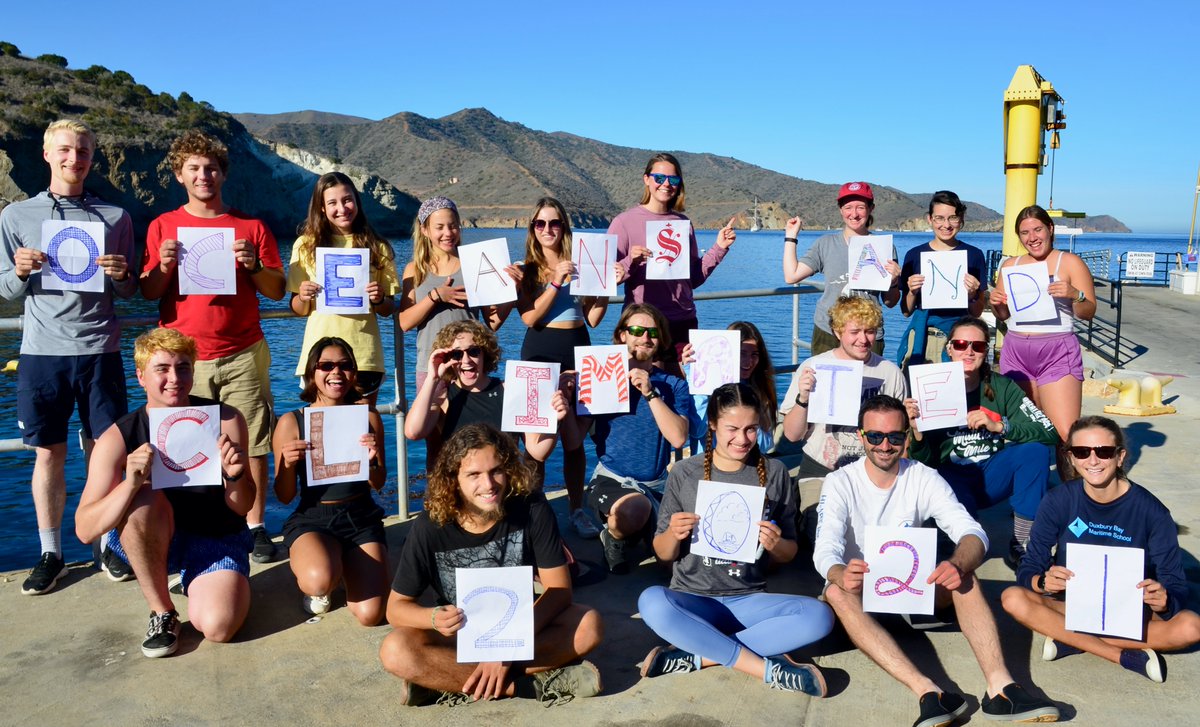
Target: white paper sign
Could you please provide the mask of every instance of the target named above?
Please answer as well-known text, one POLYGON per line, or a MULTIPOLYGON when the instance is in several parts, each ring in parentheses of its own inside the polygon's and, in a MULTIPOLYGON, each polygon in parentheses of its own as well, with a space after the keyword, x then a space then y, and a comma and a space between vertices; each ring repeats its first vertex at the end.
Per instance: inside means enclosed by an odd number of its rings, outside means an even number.
POLYGON ((470 307, 476 307, 500 304, 517 300, 517 287, 515 283, 504 269, 511 264, 506 238, 497 238, 459 247, 462 273, 470 307))
POLYGON ((1139 279, 1155 277, 1155 260, 1156 254, 1153 252, 1131 252, 1126 252, 1126 257, 1125 278, 1139 279))
POLYGON ((506 432, 526 432, 553 433, 557 431, 557 417, 551 403, 559 384, 560 364, 509 360, 505 362, 504 392, 502 418, 502 430, 506 432))
POLYGON ((1067 543, 1066 566, 1074 575, 1067 581, 1065 625, 1069 630, 1141 641, 1145 638, 1143 628, 1143 592, 1136 585, 1144 579, 1144 550, 1140 548, 1104 546, 1076 543, 1067 543))
POLYGON ((1008 266, 1001 269, 1010 312, 1013 321, 1032 323, 1050 321, 1056 321, 1058 317, 1053 299, 1048 291, 1049 281, 1048 269, 1044 261, 1027 264, 1008 266))
POLYGON ((615 296, 617 292, 617 284, 615 270, 618 240, 616 235, 589 233, 573 233, 572 261, 575 265, 577 271, 570 284, 570 294, 578 296, 615 296))
POLYGON ((812 423, 824 423, 853 426, 857 425, 862 396, 862 386, 864 371, 864 365, 862 361, 837 359, 812 360, 806 365, 814 369, 815 383, 810 399, 807 420, 812 423))
POLYGON ((41 248, 48 258, 42 268, 41 285, 44 290, 57 290, 83 292, 103 292, 105 275, 98 262, 98 257, 105 254, 105 225, 99 221, 43 220, 41 248))
POLYGON ((601 346, 575 346, 575 368, 577 372, 577 399, 576 410, 579 415, 589 415, 611 413, 629 413, 630 405, 627 356, 628 352, 626 345, 605 345, 601 346))
POLYGON ((325 407, 305 407, 304 412, 306 438, 311 445, 305 460, 305 469, 308 485, 319 485, 365 480, 369 477, 369 460, 367 448, 360 441, 362 435, 369 432, 368 405, 345 405, 325 407))
POLYGON ((964 371, 962 361, 950 362, 915 365, 909 368, 910 389, 921 414, 913 423, 921 432, 967 425, 967 407, 964 371))
POLYGON ((460 568, 455 569, 457 606, 465 612, 466 619, 463 628, 456 633, 458 663, 512 661, 528 661, 534 658, 533 570, 529 565, 516 567, 460 568))
POLYGON ((148 427, 155 455, 152 460, 151 476, 153 490, 189 486, 222 485, 221 457, 217 442, 220 434, 220 407, 210 406, 165 407, 147 407, 148 427))
POLYGON ((178 278, 180 295, 236 295, 237 274, 235 256, 232 248, 235 238, 234 228, 180 227, 178 231, 178 278))
POLYGON ((863 587, 863 609, 868 612, 904 614, 933 614, 935 606, 935 586, 926 582, 936 565, 936 528, 917 528, 890 526, 867 526, 864 536, 864 559, 870 571, 865 575, 863 587))
POLYGON ((697 490, 696 513, 701 518, 693 530, 690 552, 694 555, 746 563, 755 562, 759 556, 759 523, 762 519, 765 499, 765 488, 704 480, 699 480, 697 490))
POLYGON ((370 280, 370 250, 363 248, 333 249, 329 248, 315 248, 315 281, 322 287, 316 299, 315 312, 319 314, 369 314, 371 310, 369 297, 366 292, 366 286, 370 280))
POLYGON ((691 223, 687 220, 671 220, 666 222, 652 221, 646 223, 646 245, 651 254, 646 260, 646 280, 689 280, 691 275, 690 266, 691 258, 690 241, 691 223))
POLYGON ((968 272, 968 253, 964 250, 924 252, 920 253, 920 271, 924 278, 921 290, 921 308, 926 310, 945 309, 966 309, 968 305, 968 297, 964 279, 968 272))
POLYGON ((886 291, 892 286, 892 278, 886 269, 886 263, 893 258, 893 239, 891 235, 875 235, 871 236, 851 236, 848 246, 849 276, 847 289, 886 291))
POLYGON ((688 367, 687 378, 690 393, 710 395, 716 388, 724 384, 737 382, 740 378, 741 348, 740 332, 725 330, 690 330, 689 337, 696 358, 688 367))

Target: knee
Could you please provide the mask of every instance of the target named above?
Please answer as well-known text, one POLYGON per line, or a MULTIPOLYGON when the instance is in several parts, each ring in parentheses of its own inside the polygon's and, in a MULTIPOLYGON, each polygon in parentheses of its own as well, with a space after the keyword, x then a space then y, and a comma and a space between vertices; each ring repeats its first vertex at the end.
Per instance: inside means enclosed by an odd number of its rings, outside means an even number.
POLYGON ((206 640, 218 643, 227 643, 232 641, 243 622, 233 616, 227 617, 210 617, 196 618, 192 616, 194 626, 206 640))
POLYGON ((637 535, 645 525, 653 509, 649 500, 645 495, 638 495, 628 496, 615 504, 610 511, 609 518, 610 527, 618 537, 623 539, 637 535))
POLYGON ((663 586, 651 586, 643 591, 638 598, 638 609, 644 622, 658 621, 660 617, 669 606, 665 593, 667 589, 663 586))
POLYGON ((1179 629, 1179 636, 1178 640, 1184 644, 1179 648, 1186 648, 1200 642, 1200 615, 1190 610, 1185 610, 1176 614, 1171 620, 1180 622, 1176 628, 1179 629))
POLYGON ((830 584, 826 589, 824 593, 826 602, 835 614, 841 614, 852 610, 856 602, 855 598, 840 587, 835 584, 830 584))
POLYGON ((580 620, 579 626, 576 632, 575 639, 576 653, 583 655, 589 653, 599 646, 604 636, 604 625, 600 614, 596 609, 588 607, 580 620))
POLYGON ((385 613, 385 599, 379 598, 364 602, 360 602, 348 604, 348 608, 361 625, 368 627, 372 627, 380 624, 384 617, 385 613))
POLYGON ((297 585, 304 594, 317 596, 322 595, 329 595, 334 589, 335 584, 332 575, 327 568, 316 565, 305 567, 296 568, 297 585))
POLYGON ((1027 614, 1030 603, 1026 594, 1031 592, 1021 586, 1010 586, 1003 591, 1001 595, 1001 605, 1006 612, 1019 620, 1027 614))
POLYGON ((380 648, 380 656, 381 662, 386 671, 400 678, 411 681, 420 670, 415 640, 412 636, 412 630, 404 627, 397 627, 384 640, 380 648))

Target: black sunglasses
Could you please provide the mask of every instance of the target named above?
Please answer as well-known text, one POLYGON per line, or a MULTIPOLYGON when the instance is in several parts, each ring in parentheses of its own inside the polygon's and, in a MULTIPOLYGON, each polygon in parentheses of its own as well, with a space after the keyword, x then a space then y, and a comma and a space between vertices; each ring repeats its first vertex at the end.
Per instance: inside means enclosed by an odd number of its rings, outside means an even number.
POLYGON ((889 432, 885 432, 861 430, 860 431, 869 444, 874 446, 881 445, 885 438, 892 446, 900 446, 906 441, 908 434, 908 430, 889 432))
POLYGON ((964 351, 969 348, 978 353, 986 353, 989 347, 988 341, 970 341, 963 339, 954 339, 950 341, 951 348, 956 351, 964 351))
POLYGON ((1101 460, 1108 460, 1113 458, 1118 450, 1118 447, 1111 445, 1093 447, 1085 446, 1071 446, 1067 448, 1071 455, 1077 459, 1083 460, 1089 458, 1090 454, 1094 452, 1097 458, 1101 460))
POLYGON ((655 184, 660 185, 667 183, 673 187, 678 187, 682 181, 680 176, 676 175, 670 175, 658 173, 654 173, 647 175, 651 177, 655 184))
POLYGON ((476 345, 463 349, 452 349, 447 352, 446 355, 449 359, 456 361, 461 360, 465 352, 465 354, 473 358, 479 357, 483 351, 482 347, 476 345))
POLYGON ((336 369, 345 372, 352 372, 356 371, 356 367, 350 361, 319 361, 316 365, 316 369, 326 373, 334 371, 336 369))
POLYGON ((560 232, 563 228, 563 224, 562 220, 556 219, 548 221, 540 219, 533 220, 533 229, 541 233, 548 225, 551 232, 560 232))
POLYGON ((659 329, 656 327, 646 327, 634 325, 624 326, 624 330, 636 338, 648 334, 651 339, 655 339, 659 338, 659 329))

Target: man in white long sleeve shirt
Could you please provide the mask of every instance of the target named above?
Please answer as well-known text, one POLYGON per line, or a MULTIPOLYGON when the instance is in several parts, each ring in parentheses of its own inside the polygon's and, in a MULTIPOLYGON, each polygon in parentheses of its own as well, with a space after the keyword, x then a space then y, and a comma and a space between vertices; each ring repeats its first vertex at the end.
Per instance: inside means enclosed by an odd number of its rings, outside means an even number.
POLYGON ((859 435, 867 456, 826 476, 820 499, 814 565, 827 580, 825 595, 855 646, 919 697, 920 715, 913 727, 947 724, 967 709, 962 695, 944 691, 912 663, 893 638, 872 616, 863 611, 862 588, 869 565, 865 560, 862 545, 868 525, 918 527, 931 516, 956 545, 953 555, 935 567, 926 582, 936 587, 938 606, 952 604, 962 631, 971 646, 987 682, 987 692, 980 700, 985 718, 1009 721, 1056 721, 1059 712, 1051 703, 1032 697, 1016 684, 1004 664, 995 622, 974 572, 986 555, 988 543, 985 532, 956 499, 950 486, 935 470, 901 457, 908 434, 909 420, 902 401, 882 394, 864 402, 859 415, 859 435))

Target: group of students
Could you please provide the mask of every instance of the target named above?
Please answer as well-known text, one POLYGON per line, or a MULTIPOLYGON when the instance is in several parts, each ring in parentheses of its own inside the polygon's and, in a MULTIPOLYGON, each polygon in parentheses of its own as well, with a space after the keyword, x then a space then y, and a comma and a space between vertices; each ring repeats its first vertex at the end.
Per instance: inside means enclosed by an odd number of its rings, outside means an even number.
POLYGON ((955 546, 929 577, 942 607, 952 605, 988 682, 982 708, 988 718, 1053 721, 1058 710, 1015 684, 1002 661, 994 621, 974 574, 989 548, 976 511, 1011 498, 1015 526, 1006 558, 1018 577, 1001 602, 1015 618, 1046 636, 1044 659, 1087 650, 1161 682, 1160 651, 1200 642, 1200 619, 1190 610, 1171 514, 1149 492, 1126 479, 1121 429, 1107 419, 1078 417, 1082 365, 1071 323, 1096 311, 1091 278, 1079 257, 1053 249, 1053 223, 1040 207, 1023 210, 1015 227, 1030 255, 1006 263, 1046 262, 1053 270, 1054 321, 1010 326, 997 374, 988 366, 989 328, 976 318, 987 299, 999 320, 1010 317, 1002 279, 989 294, 979 252, 957 239, 966 208, 952 192, 937 192, 928 211, 936 239, 885 266, 893 286, 877 294, 849 290, 848 240, 870 232, 875 193, 865 181, 843 184, 836 199, 845 224, 797 257, 798 217, 786 223, 783 268, 788 283, 822 272, 827 281, 814 318, 812 358, 801 364, 779 406, 766 344, 755 324, 741 320, 741 381, 693 398, 680 374, 695 358, 687 334, 700 326, 691 292, 711 274, 737 238, 730 222, 702 258, 692 232, 690 280, 646 280, 646 223, 685 219, 683 169, 671 154, 654 155, 644 169, 642 203, 616 216, 608 231, 618 236, 617 279, 624 284, 625 305, 611 342, 627 347, 629 413, 576 415, 573 377, 565 376, 553 400, 559 432, 524 436, 525 453, 499 426, 503 383, 491 375, 503 356, 494 334, 514 307, 528 327, 520 358, 574 368, 574 351, 606 314, 606 299, 571 296, 571 237, 568 213, 554 198, 539 199, 529 220, 525 261, 506 269, 520 289, 516 304, 471 309, 462 283, 461 220, 452 200, 436 196, 421 204, 413 228, 413 258, 397 276, 393 249, 369 226, 352 180, 337 172, 320 176, 286 278, 270 231, 221 201, 229 156, 218 140, 190 131, 173 144, 169 159, 189 202, 152 222, 139 278, 128 215, 83 190, 96 140, 86 125, 68 121, 51 123, 44 141, 50 189, 0 214, 0 293, 26 302, 18 412, 25 440, 38 451, 32 480, 44 553, 22 591, 45 594, 65 571, 60 543, 67 416, 78 402, 89 457, 88 478, 76 517, 76 534, 86 542, 103 541, 102 567, 116 581, 136 576, 152 612, 143 651, 149 657, 173 654, 181 630, 167 575, 179 569, 191 624, 211 641, 232 639, 249 611, 249 559, 270 560, 274 546, 262 525, 269 451, 274 450, 276 497, 299 503, 283 530, 305 611, 323 615, 339 585, 359 622, 393 626, 380 651, 384 666, 403 680, 404 704, 528 694, 551 701, 600 692, 600 673, 584 658, 604 637, 598 612, 572 601, 569 551, 541 489, 544 462, 561 437, 570 526, 582 537, 599 537, 608 570, 628 573, 639 544, 672 567, 671 583, 645 590, 637 602, 645 623, 665 641, 641 662, 646 678, 724 664, 785 690, 825 696, 822 672, 787 655, 830 634, 837 617, 854 643, 919 697, 920 727, 949 724, 967 703, 922 675, 862 604, 865 526, 938 524, 955 546), (361 443, 372 464, 361 481, 328 485, 307 484, 303 461, 315 448, 300 411, 274 419, 256 294, 279 300, 289 290, 293 312, 308 317, 297 373, 310 406, 373 405, 361 443), (428 442, 429 472, 424 511, 412 525, 389 589, 382 511, 371 496, 387 479, 382 422, 373 407, 385 370, 376 316, 393 315, 418 339, 416 390, 404 435, 428 442), (1063 618, 1065 542, 1107 543, 1102 529, 1077 531, 1068 516, 1085 510, 1094 523, 1119 523, 1133 546, 1146 548, 1147 579, 1139 584, 1150 614, 1144 642, 1067 632, 1063 618), (453 646, 466 615, 455 606, 454 567, 534 565, 544 591, 535 604, 536 656, 528 663, 457 664, 453 646), (156 434, 149 432, 147 408, 219 405, 222 486, 153 490, 149 481, 156 434), (970 414, 963 428, 922 433, 908 426, 920 413, 898 366, 882 358, 882 306, 900 304, 910 316, 909 363, 931 355, 962 362, 970 414), (759 486, 766 489, 755 563, 727 561, 691 554, 700 479, 759 486), (103 293, 63 293, 42 287, 41 221, 101 219, 106 226, 103 293), (186 227, 234 227, 238 285, 234 296, 181 295, 178 284, 179 230, 186 227), (370 248, 369 315, 315 315, 315 249, 370 248), (864 370, 858 427, 811 422, 807 410, 824 359, 860 360, 864 370), (135 343, 135 369, 147 403, 127 414, 113 296, 130 297, 139 286, 146 298, 161 299, 161 325, 135 343), (921 308, 919 252, 967 248, 968 315, 921 308), (813 563, 826 582, 820 597, 765 593, 768 567, 795 559, 803 534, 813 543, 813 563), (804 443, 798 481, 770 453, 778 438, 804 443), (1054 449, 1064 452, 1060 476, 1072 468, 1080 479, 1047 491, 1054 449), (591 435, 598 461, 587 489, 583 439, 591 435), (669 467, 672 453, 692 440, 698 453, 669 467), (426 608, 418 600, 431 587, 438 603, 426 608))

